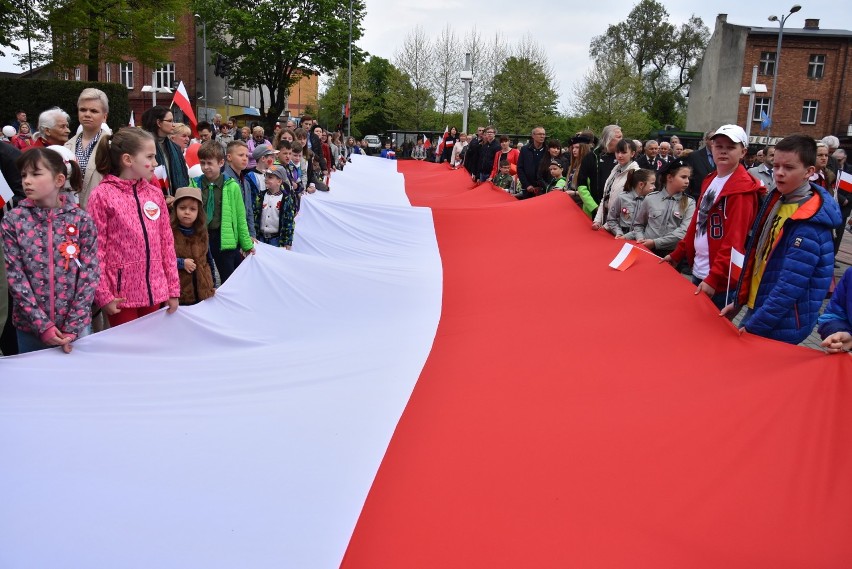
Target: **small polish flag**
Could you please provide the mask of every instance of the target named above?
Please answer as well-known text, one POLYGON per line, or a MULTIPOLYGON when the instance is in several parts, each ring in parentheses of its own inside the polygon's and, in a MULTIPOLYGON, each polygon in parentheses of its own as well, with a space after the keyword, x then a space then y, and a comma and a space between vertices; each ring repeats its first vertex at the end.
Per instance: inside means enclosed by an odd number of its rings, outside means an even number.
POLYGON ((852 193, 852 175, 844 171, 841 171, 838 179, 837 188, 843 191, 852 193))
POLYGON ((169 180, 167 171, 164 165, 160 165, 155 168, 154 173, 154 177, 156 182, 163 191, 165 195, 170 195, 169 186, 169 180))
POLYGON ((183 82, 181 81, 178 86, 177 90, 175 91, 172 103, 173 105, 177 105, 183 112, 190 124, 193 137, 197 137, 197 119, 193 111, 191 103, 183 82))
POLYGON ((423 142, 424 148, 428 148, 427 149, 431 147, 431 142, 429 138, 428 138, 426 134, 424 134, 423 137, 423 142))
POLYGON ((639 250, 630 243, 625 243, 621 250, 615 258, 609 265, 612 268, 621 271, 627 270, 635 261, 639 255, 639 250))
POLYGON ((435 152, 436 158, 436 162, 443 151, 448 133, 448 126, 446 126, 444 133, 441 137, 435 152))
POLYGON ((0 171, 0 209, 2 209, 7 203, 11 203, 14 196, 14 193, 5 178, 0 171))
POLYGON ((738 279, 743 268, 745 263, 745 255, 734 248, 732 248, 731 253, 731 278, 738 279))

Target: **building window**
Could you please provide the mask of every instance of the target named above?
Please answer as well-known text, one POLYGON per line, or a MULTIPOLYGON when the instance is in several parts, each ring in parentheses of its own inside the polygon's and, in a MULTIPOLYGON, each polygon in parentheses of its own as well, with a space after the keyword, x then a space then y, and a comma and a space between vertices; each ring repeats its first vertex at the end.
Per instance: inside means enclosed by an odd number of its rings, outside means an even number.
POLYGON ((801 123, 804 124, 815 124, 818 110, 818 101, 814 100, 805 100, 803 105, 801 123))
POLYGON ((813 79, 820 79, 824 77, 825 58, 825 54, 815 54, 810 56, 808 67, 808 78, 813 79))
POLYGON ((128 89, 134 89, 133 66, 133 62, 122 62, 120 65, 120 71, 121 83, 128 89))
POLYGON ((175 37, 176 19, 174 14, 168 15, 169 14, 159 17, 154 24, 154 37, 160 39, 174 39, 175 37))
POLYGON ((80 68, 75 68, 74 71, 74 80, 76 81, 80 81, 81 79, 81 72, 80 68))
POLYGON ((175 71, 175 62, 169 62, 167 63, 160 63, 157 65, 156 76, 156 88, 166 87, 170 88, 175 81, 176 76, 175 71))
POLYGON ((66 70, 63 74, 63 79, 66 81, 70 80, 69 79, 69 75, 67 71, 66 70))
POLYGON ((106 82, 110 82, 112 81, 111 72, 111 66, 108 62, 105 67, 105 80, 106 82))
POLYGON ((762 122, 762 113, 764 113, 767 117, 769 113, 770 99, 769 97, 756 97, 755 100, 753 114, 753 122, 762 122))
POLYGON ((761 55, 759 70, 760 74, 765 75, 769 75, 771 76, 775 74, 776 60, 776 52, 762 52, 761 55))

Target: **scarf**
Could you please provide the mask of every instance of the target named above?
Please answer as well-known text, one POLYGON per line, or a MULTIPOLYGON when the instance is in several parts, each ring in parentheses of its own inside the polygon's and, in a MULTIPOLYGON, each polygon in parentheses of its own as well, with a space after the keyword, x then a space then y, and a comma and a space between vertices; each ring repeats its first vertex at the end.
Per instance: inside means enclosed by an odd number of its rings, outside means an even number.
POLYGON ((172 195, 177 189, 189 186, 189 178, 185 160, 181 151, 177 145, 168 138, 164 139, 160 139, 156 145, 156 157, 157 163, 165 166, 169 177, 169 191, 172 195))
POLYGON ((764 250, 767 245, 767 239, 771 233, 771 229, 778 211, 783 204, 802 202, 806 200, 811 194, 810 182, 805 182, 802 186, 786 196, 783 196, 774 203, 772 208, 767 217, 758 240, 756 251, 757 258, 761 258, 764 250))

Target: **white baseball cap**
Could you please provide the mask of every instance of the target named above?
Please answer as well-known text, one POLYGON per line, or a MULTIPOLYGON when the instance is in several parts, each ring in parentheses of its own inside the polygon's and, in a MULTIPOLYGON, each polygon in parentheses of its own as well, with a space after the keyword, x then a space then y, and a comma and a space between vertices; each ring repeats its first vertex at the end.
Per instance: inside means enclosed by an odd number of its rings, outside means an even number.
POLYGON ((720 127, 716 130, 712 138, 714 139, 718 136, 725 136, 735 143, 739 143, 748 148, 749 142, 748 137, 744 129, 738 125, 728 124, 720 127))

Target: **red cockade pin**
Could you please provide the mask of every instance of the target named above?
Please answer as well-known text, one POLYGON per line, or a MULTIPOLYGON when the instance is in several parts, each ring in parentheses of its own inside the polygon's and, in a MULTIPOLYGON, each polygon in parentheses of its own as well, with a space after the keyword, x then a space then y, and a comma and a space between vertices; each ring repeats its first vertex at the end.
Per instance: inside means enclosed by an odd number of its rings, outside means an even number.
POLYGON ((67 240, 59 245, 59 250, 62 256, 65 260, 65 269, 69 269, 69 262, 73 259, 77 263, 78 267, 83 268, 79 260, 79 246, 75 243, 67 240))
POLYGON ((65 232, 67 237, 72 238, 74 238, 78 236, 78 230, 75 224, 67 224, 65 232))

